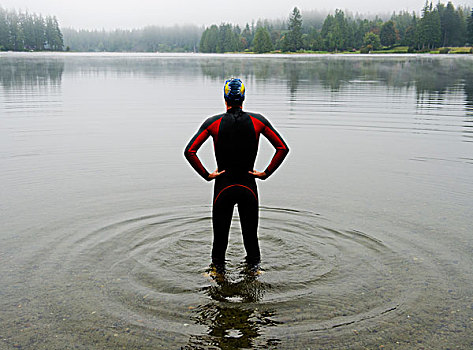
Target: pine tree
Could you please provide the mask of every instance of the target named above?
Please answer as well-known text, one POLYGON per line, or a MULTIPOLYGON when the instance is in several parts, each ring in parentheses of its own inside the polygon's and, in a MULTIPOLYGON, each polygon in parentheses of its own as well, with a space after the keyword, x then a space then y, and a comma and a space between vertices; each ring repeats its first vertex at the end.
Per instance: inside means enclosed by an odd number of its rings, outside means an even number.
POLYGON ((3 10, 0 6, 0 51, 9 49, 9 31, 7 19, 7 14, 5 10, 3 10))
POLYGON ((398 33, 395 26, 394 22, 392 20, 388 20, 390 21, 385 22, 381 28, 380 37, 381 44, 385 46, 393 46, 397 41, 398 37, 398 33))
POLYGON ((335 11, 335 15, 328 15, 325 20, 323 24, 321 32, 321 36, 323 40, 325 45, 325 49, 329 51, 335 51, 347 49, 349 47, 355 47, 353 42, 356 35, 354 32, 350 33, 348 23, 344 15, 344 12, 338 9, 335 11))
POLYGON ((44 46, 46 42, 46 24, 43 17, 41 15, 37 16, 35 14, 34 19, 34 29, 35 27, 34 34, 35 48, 38 50, 44 50, 44 46))
POLYGON ((418 38, 419 44, 423 49, 427 48, 428 49, 434 48, 439 46, 441 42, 441 26, 440 15, 437 9, 433 9, 432 4, 426 1, 425 5, 423 9, 423 17, 420 19, 418 27, 418 38))
POLYGON ((14 11, 7 14, 7 19, 9 26, 9 46, 12 50, 17 51, 24 51, 24 37, 23 28, 22 28, 19 15, 14 11))
POLYGON ((253 43, 254 51, 258 53, 262 53, 269 52, 273 49, 273 46, 270 35, 267 29, 263 27, 258 27, 258 28, 255 35, 253 43))
POLYGON ((455 46, 463 44, 461 36, 462 36, 462 20, 450 1, 445 8, 440 2, 437 6, 437 9, 439 13, 441 22, 441 34, 442 46, 455 46))
POLYGON ((244 43, 244 49, 249 49, 250 45, 251 46, 253 39, 253 34, 250 28, 248 23, 247 23, 241 34, 243 45, 244 43))
POLYGON ((472 8, 470 16, 468 17, 467 28, 467 41, 472 47, 473 45, 473 8, 472 8))
POLYGON ((302 17, 298 8, 295 6, 289 18, 288 31, 285 37, 284 47, 285 51, 291 51, 293 52, 302 49, 303 45, 302 36, 302 17))

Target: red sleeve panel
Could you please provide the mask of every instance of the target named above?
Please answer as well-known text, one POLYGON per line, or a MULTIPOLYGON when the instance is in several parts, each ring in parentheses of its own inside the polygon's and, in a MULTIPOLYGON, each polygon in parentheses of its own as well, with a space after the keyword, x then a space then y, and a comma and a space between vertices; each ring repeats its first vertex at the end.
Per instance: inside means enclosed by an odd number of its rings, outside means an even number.
POLYGON ((217 140, 219 127, 222 115, 219 116, 211 117, 204 122, 197 132, 193 137, 185 148, 184 155, 191 165, 197 172, 201 176, 206 180, 209 181, 208 175, 209 175, 208 171, 205 168, 197 155, 197 152, 201 146, 211 135, 214 139, 214 143, 217 140))
POLYGON ((262 133, 270 142, 275 149, 275 153, 269 165, 264 172, 266 173, 268 177, 279 167, 289 152, 289 148, 283 139, 279 134, 272 126, 267 119, 260 115, 251 115, 257 139, 259 138, 259 134, 262 133))

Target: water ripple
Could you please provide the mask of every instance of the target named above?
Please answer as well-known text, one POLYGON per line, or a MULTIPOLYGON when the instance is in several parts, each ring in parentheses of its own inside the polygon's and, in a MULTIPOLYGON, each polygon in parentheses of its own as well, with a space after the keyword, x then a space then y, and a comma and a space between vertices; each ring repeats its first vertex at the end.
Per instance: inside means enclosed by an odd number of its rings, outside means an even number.
POLYGON ((111 318, 127 324, 170 335, 178 343, 187 337, 188 347, 208 347, 212 344, 234 343, 238 338, 240 343, 262 348, 277 344, 281 337, 350 327, 363 322, 377 322, 394 318, 415 302, 418 292, 410 287, 413 278, 424 275, 421 267, 372 234, 351 229, 341 229, 318 214, 293 209, 262 207, 259 233, 263 257, 262 274, 256 277, 246 273, 242 259, 244 255, 238 223, 232 225, 228 254, 228 273, 223 281, 214 280, 205 274, 209 261, 211 238, 210 207, 179 207, 129 218, 101 226, 90 232, 74 236, 60 248, 68 251, 64 266, 71 276, 83 276, 81 284, 91 309, 101 309, 111 318), (229 325, 234 314, 240 315, 238 320, 229 325))

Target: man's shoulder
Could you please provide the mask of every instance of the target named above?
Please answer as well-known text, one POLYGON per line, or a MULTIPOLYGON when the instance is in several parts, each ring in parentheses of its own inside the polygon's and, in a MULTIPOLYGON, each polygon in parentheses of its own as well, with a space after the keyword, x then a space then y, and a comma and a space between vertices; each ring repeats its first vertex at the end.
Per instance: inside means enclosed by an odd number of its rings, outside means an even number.
POLYGON ((261 114, 247 111, 244 112, 249 115, 249 116, 254 118, 260 121, 261 122, 266 125, 270 125, 269 121, 261 114))
POLYGON ((221 114, 214 115, 210 117, 209 117, 204 121, 203 126, 205 127, 209 126, 219 119, 223 117, 225 113, 221 113, 221 114))

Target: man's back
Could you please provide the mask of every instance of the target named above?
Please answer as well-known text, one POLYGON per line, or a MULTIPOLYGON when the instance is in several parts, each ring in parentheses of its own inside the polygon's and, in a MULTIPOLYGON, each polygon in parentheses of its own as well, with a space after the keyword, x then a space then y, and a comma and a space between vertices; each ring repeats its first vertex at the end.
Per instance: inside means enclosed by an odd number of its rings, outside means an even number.
POLYGON ((225 113, 208 118, 202 125, 198 132, 191 140, 187 146, 185 152, 186 157, 194 168, 205 178, 208 175, 203 168, 196 154, 197 151, 201 145, 209 136, 213 136, 217 166, 220 171, 225 170, 226 178, 231 177, 235 178, 241 176, 245 179, 248 175, 248 171, 254 170, 254 165, 257 153, 260 134, 264 134, 275 148, 276 152, 272 161, 265 171, 267 176, 271 175, 281 163, 289 150, 283 139, 272 126, 266 118, 259 114, 244 111, 240 108, 231 108, 225 113))

